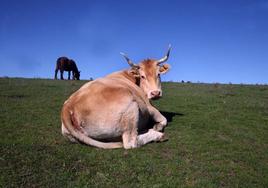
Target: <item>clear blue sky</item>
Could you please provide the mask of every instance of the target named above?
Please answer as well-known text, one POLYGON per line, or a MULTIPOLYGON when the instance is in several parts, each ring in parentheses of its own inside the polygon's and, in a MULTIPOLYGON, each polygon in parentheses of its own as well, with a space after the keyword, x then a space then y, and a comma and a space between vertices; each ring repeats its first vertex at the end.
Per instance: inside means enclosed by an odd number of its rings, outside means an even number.
POLYGON ((0 63, 1 67, 0 76, 53 78, 56 59, 60 56, 66 56, 75 60, 80 70, 82 79, 97 78, 118 70, 128 68, 127 64, 118 52, 126 52, 132 60, 136 62, 146 58, 161 58, 165 53, 169 43, 173 44, 169 62, 172 67, 171 71, 163 76, 163 80, 202 82, 241 83, 268 83, 268 1, 264 0, 142 0, 18 0, 0 0, 0 63))

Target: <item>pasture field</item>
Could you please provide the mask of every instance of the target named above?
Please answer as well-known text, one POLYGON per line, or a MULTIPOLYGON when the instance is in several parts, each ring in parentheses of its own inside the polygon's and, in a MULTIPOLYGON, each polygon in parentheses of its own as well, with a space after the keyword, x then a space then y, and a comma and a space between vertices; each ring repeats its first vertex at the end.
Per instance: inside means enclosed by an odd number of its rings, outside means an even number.
POLYGON ((268 86, 174 83, 163 83, 163 98, 152 103, 169 119, 169 124, 165 131, 169 139, 166 143, 152 143, 137 149, 129 150, 119 149, 105 150, 78 144, 72 144, 61 135, 60 111, 63 103, 71 93, 78 89, 86 81, 63 81, 59 80, 0 78, 0 87, 0 187, 117 187, 146 187, 150 188, 169 187, 239 187, 243 188, 268 187, 268 86))

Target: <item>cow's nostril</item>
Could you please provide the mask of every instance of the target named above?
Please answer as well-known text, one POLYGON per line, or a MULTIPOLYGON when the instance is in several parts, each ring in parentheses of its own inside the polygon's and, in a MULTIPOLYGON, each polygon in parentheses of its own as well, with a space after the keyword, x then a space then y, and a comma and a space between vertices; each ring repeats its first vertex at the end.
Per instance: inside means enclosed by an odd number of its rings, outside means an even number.
POLYGON ((152 91, 151 94, 153 97, 159 97, 160 95, 160 91, 159 91, 155 90, 157 91, 152 91))

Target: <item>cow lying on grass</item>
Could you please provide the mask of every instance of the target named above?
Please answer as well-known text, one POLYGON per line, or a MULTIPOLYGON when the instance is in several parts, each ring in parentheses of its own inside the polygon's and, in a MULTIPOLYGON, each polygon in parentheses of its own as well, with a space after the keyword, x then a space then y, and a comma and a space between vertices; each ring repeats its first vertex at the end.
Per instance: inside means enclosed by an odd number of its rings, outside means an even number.
POLYGON ((130 66, 130 70, 125 70, 113 73, 107 76, 85 84, 79 90, 72 94, 68 100, 66 100, 63 106, 61 115, 62 125, 62 134, 73 142, 78 142, 101 148, 117 148, 124 147, 125 149, 136 148, 153 141, 160 141, 164 139, 164 133, 161 132, 167 124, 166 118, 154 107, 150 104, 150 99, 159 99, 162 95, 161 84, 160 79, 160 75, 166 73, 169 69, 169 64, 162 64, 169 59, 170 47, 165 57, 159 60, 147 59, 138 64, 134 64, 126 55, 122 53, 130 66), (148 124, 151 118, 155 123, 153 128, 148 130, 148 124))

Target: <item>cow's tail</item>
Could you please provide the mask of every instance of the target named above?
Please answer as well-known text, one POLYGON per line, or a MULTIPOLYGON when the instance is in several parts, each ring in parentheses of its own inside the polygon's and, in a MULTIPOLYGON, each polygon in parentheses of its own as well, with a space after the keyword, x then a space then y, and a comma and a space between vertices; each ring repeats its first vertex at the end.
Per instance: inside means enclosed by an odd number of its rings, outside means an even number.
POLYGON ((61 116, 63 125, 69 131, 72 136, 80 142, 81 142, 87 145, 94 146, 100 148, 107 149, 122 148, 123 146, 122 142, 111 142, 107 143, 98 141, 93 139, 89 137, 82 132, 84 131, 78 128, 80 127, 79 125, 74 125, 74 123, 76 124, 77 123, 72 120, 73 112, 68 110, 68 108, 63 108, 61 116))

